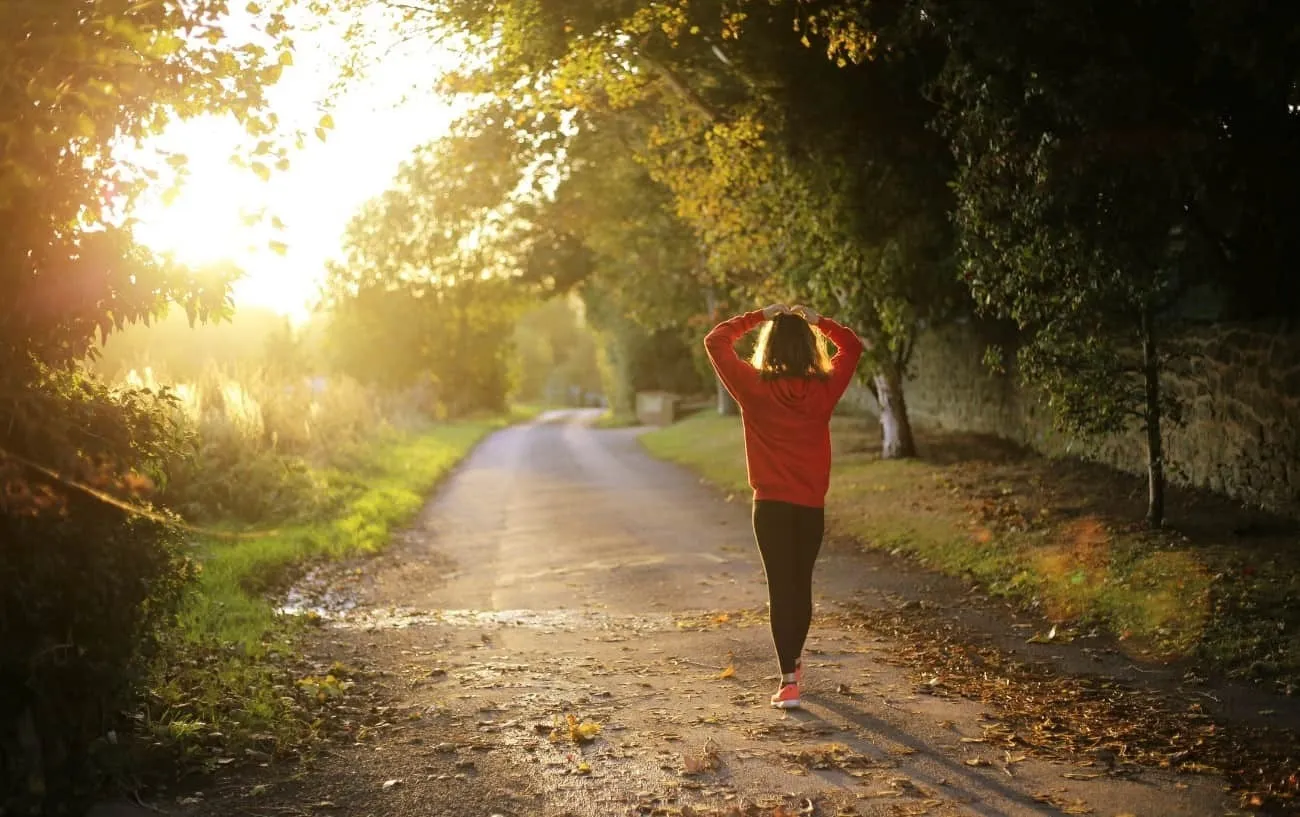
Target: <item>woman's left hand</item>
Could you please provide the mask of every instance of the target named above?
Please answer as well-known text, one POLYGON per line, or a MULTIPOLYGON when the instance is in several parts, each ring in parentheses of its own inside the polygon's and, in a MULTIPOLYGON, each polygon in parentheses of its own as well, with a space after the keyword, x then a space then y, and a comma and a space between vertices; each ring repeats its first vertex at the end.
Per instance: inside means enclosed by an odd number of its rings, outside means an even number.
POLYGON ((779 315, 788 313, 791 310, 787 304, 776 303, 763 308, 762 313, 765 319, 771 320, 779 315))

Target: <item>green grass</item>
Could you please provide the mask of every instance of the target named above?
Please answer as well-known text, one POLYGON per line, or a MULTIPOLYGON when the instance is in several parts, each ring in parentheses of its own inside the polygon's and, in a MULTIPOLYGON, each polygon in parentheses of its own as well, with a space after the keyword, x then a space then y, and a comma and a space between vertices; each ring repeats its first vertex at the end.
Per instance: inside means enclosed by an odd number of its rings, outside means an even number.
MULTIPOLYGON (((853 538, 867 548, 907 554, 931 569, 976 581, 991 592, 1034 607, 1061 624, 1105 628, 1119 637, 1135 657, 1170 659, 1193 657, 1226 673, 1270 677, 1283 689, 1300 675, 1300 640, 1291 637, 1300 591, 1293 564, 1268 570, 1252 549, 1259 545, 1220 534, 1194 538, 1169 531, 1145 532, 1130 508, 1117 498, 1117 475, 1025 455, 965 454, 928 460, 882 461, 877 457, 878 433, 869 419, 838 417, 831 424, 836 457, 827 504, 828 531, 853 538), (1272 598, 1277 602, 1263 625, 1256 622, 1272 598)), ((685 465, 726 490, 748 493, 739 420, 703 413, 640 437, 646 449, 656 456, 685 465)), ((962 444, 956 437, 935 435, 922 446, 929 451, 962 444)))
POLYGON ((209 540, 201 545, 201 580, 181 616, 183 631, 191 637, 239 644, 253 652, 275 625, 276 613, 268 591, 279 588, 294 569, 321 559, 332 560, 375 553, 386 545, 393 530, 414 516, 438 482, 483 436, 502 425, 500 420, 478 420, 437 426, 420 433, 406 434, 379 442, 358 457, 355 470, 327 472, 323 475, 331 490, 346 495, 336 516, 282 529, 264 536, 231 540, 209 540))
POLYGON ((660 458, 686 465, 717 485, 728 490, 741 491, 747 490, 747 477, 744 460, 742 428, 737 418, 719 416, 713 413, 699 413, 681 422, 645 433, 640 438, 643 446, 652 454, 660 458))
POLYGON ((639 421, 634 415, 618 413, 607 409, 600 416, 594 425, 598 428, 607 429, 627 428, 639 425, 639 421))
POLYGON ((297 663, 302 619, 277 614, 274 595, 308 564, 378 553, 387 545, 393 532, 414 517, 442 478, 486 435, 510 423, 530 419, 536 412, 527 408, 514 410, 506 417, 483 417, 375 439, 349 459, 349 468, 320 473, 336 500, 321 505, 334 509, 327 517, 260 535, 236 539, 209 539, 198 546, 201 574, 181 613, 178 631, 170 635, 154 668, 149 700, 140 718, 159 747, 212 770, 216 759, 211 747, 220 745, 227 756, 240 756, 249 748, 281 754, 305 750, 329 723, 327 712, 334 698, 319 696, 321 687, 340 688, 341 667, 324 679, 306 678, 297 663))

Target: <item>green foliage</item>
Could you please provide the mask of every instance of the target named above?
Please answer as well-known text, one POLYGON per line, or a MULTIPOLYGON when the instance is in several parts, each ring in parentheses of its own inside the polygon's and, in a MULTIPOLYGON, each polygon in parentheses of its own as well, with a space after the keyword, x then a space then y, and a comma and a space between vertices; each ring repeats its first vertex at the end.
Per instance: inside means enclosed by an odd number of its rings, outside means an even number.
MULTIPOLYGON (((586 285, 599 288, 615 319, 641 321, 651 330, 674 325, 688 338, 700 328, 689 324, 711 297, 739 305, 772 298, 810 300, 854 326, 871 341, 868 362, 884 374, 879 387, 898 391, 918 325, 941 322, 966 303, 954 273, 948 177, 952 162, 946 143, 928 127, 936 109, 919 91, 936 66, 931 56, 894 48, 882 59, 869 59, 876 35, 852 12, 824 15, 781 3, 751 15, 746 5, 669 3, 603 4, 580 11, 542 9, 526 2, 500 5, 440 4, 427 12, 482 49, 481 68, 457 75, 449 85, 489 96, 487 122, 508 102, 521 112, 504 123, 522 167, 535 159, 561 180, 553 199, 540 206, 539 233, 555 240, 535 245, 541 269, 581 265, 586 285), (830 57, 811 48, 810 37, 826 41, 830 57)), ((907 424, 902 399, 881 401, 907 424)))
POLYGON ((552 404, 569 402, 570 388, 585 393, 601 391, 596 337, 579 312, 581 304, 572 297, 555 297, 521 315, 514 329, 517 371, 515 397, 526 401, 552 404))
POLYGON ((470 411, 503 411, 510 388, 511 330, 523 295, 506 281, 515 260, 505 249, 517 238, 519 226, 502 205, 507 192, 516 186, 519 176, 493 162, 499 150, 480 156, 477 150, 496 147, 480 134, 458 134, 420 150, 402 167, 393 189, 368 204, 354 219, 347 233, 348 260, 330 267, 328 305, 332 313, 330 340, 336 364, 357 378, 389 388, 429 386, 439 407, 455 417, 470 411))
POLYGON ((184 632, 196 639, 212 638, 221 643, 237 643, 254 652, 263 638, 274 630, 275 612, 267 594, 284 588, 290 578, 313 562, 374 554, 387 545, 393 528, 413 516, 442 477, 486 434, 502 426, 497 418, 435 425, 411 432, 393 432, 372 438, 358 451, 346 468, 315 467, 309 475, 328 496, 314 516, 282 526, 269 535, 232 540, 209 540, 202 545, 200 558, 203 568, 196 593, 189 597, 181 618, 184 632))
MULTIPOLYGON (((167 401, 140 389, 110 390, 77 368, 97 340, 132 323, 153 320, 167 303, 178 303, 193 321, 224 315, 232 270, 191 271, 134 245, 128 216, 143 187, 161 180, 159 173, 123 161, 120 148, 159 132, 168 122, 202 113, 231 116, 268 143, 275 127, 264 94, 282 70, 281 56, 291 45, 282 15, 252 15, 248 41, 234 43, 226 37, 227 4, 221 0, 139 2, 108 0, 73 3, 22 0, 0 4, 0 223, 0 429, 0 527, 4 656, 0 719, 5 811, 57 813, 87 795, 92 754, 100 749, 135 689, 140 662, 150 651, 158 628, 165 626, 188 574, 177 536, 158 523, 137 519, 59 483, 23 461, 55 470, 93 489, 128 497, 146 490, 174 448, 167 401)), ((169 164, 179 172, 185 159, 176 155, 169 164)))
POLYGON ((120 714, 132 706, 146 667, 174 619, 192 571, 181 536, 167 525, 132 517, 85 495, 71 494, 63 501, 60 512, 35 515, 0 514, 0 541, 4 541, 4 558, 0 560, 0 638, 5 646, 0 664, 0 766, 0 808, 8 813, 52 813, 86 803, 96 792, 102 770, 113 765, 113 733, 126 737, 130 725, 120 714))
POLYGON ((1021 377, 1045 391, 1061 425, 1075 433, 1115 433, 1136 420, 1148 435, 1152 523, 1162 522, 1163 470, 1160 423, 1174 405, 1160 383, 1169 319, 1187 289, 1210 278, 1218 259, 1217 238, 1207 234, 1197 214, 1209 203, 1212 140, 1211 109, 1198 110, 1198 57, 1187 28, 1189 11, 1175 3, 1153 3, 1122 17, 1103 12, 1097 2, 1060 5, 1028 2, 1014 32, 977 3, 946 5, 936 23, 953 44, 939 88, 949 97, 945 125, 959 160, 956 219, 962 233, 963 273, 979 306, 989 314, 1013 320, 1028 334, 1018 357, 1021 377), (1155 32, 1194 47, 1149 49, 1145 44, 1155 32), (1060 54, 1081 54, 1081 64, 1064 69, 1060 54))

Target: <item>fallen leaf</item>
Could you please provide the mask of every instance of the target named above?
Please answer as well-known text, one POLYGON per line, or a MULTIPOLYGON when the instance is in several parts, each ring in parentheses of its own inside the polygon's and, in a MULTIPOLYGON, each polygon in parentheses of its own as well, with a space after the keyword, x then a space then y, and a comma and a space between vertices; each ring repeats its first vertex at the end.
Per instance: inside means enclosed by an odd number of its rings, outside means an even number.
POLYGON ((390 779, 382 784, 382 789, 387 790, 391 789, 401 784, 402 781, 399 779, 390 779))
POLYGON ((580 743, 589 742, 595 739, 602 729, 601 724, 590 720, 579 720, 574 714, 568 714, 562 722, 558 720, 548 739, 554 742, 566 737, 574 743, 580 743))
POLYGON ((729 665, 714 677, 719 680, 731 678, 735 676, 735 670, 734 665, 729 665))
POLYGON ((592 768, 589 763, 583 761, 578 764, 575 771, 576 774, 583 775, 589 774, 592 772, 592 768))

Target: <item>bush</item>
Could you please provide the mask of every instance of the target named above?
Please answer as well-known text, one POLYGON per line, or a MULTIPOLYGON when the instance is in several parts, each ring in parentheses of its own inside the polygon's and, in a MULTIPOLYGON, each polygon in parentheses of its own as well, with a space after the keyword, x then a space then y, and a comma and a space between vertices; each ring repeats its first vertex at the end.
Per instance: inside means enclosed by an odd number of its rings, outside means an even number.
POLYGON ((194 572, 175 527, 132 515, 79 492, 66 496, 63 512, 34 515, 0 514, 0 541, 5 544, 0 566, 0 705, 0 780, 4 784, 0 813, 65 813, 77 808, 97 789, 119 750, 114 737, 126 734, 123 712, 129 710, 161 634, 173 625, 183 591, 194 572))
MULTIPOLYGON (((332 509, 339 499, 324 480, 320 468, 350 463, 360 444, 385 425, 374 395, 347 378, 315 379, 278 375, 261 366, 237 376, 211 366, 198 381, 174 386, 180 398, 175 423, 180 432, 176 447, 181 452, 166 464, 167 480, 160 500, 190 521, 202 524, 266 525, 313 519, 332 509)), ((134 376, 137 383, 152 385, 152 374, 134 376)))

